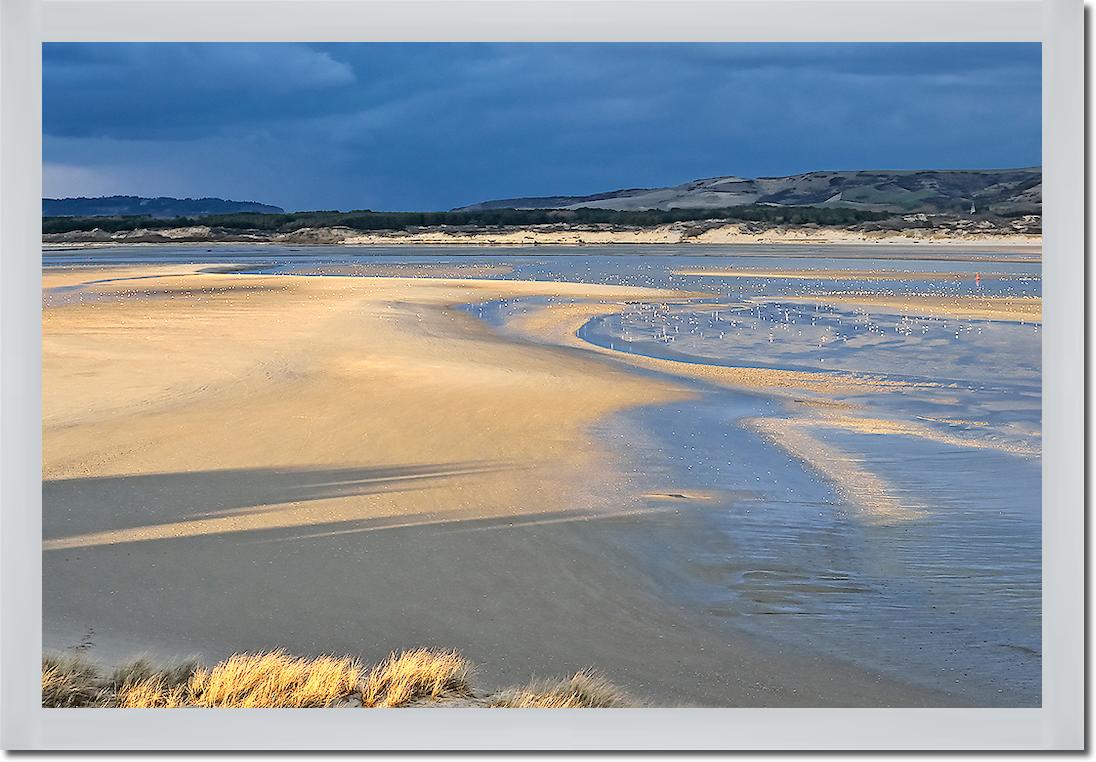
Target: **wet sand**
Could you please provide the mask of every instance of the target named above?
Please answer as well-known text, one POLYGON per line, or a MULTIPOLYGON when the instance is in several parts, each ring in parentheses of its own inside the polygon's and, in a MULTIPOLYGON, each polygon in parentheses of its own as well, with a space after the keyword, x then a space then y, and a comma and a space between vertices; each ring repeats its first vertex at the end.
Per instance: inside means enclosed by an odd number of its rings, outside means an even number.
MULTIPOLYGON (((195 653, 209 659, 246 649, 283 647, 299 653, 345 652, 376 660, 391 649, 422 645, 457 647, 484 666, 488 686, 595 666, 638 695, 659 704, 822 706, 960 705, 955 697, 910 686, 819 655, 713 629, 665 596, 666 587, 687 570, 674 559, 705 548, 704 501, 634 492, 626 466, 589 433, 592 424, 620 410, 689 398, 688 385, 625 367, 578 347, 554 345, 550 331, 534 339, 499 335, 454 305, 515 296, 582 298, 589 317, 624 300, 681 298, 680 293, 623 287, 543 282, 238 275, 149 266, 104 270, 48 270, 44 276, 44 636, 47 647, 80 650, 111 661, 141 650, 163 657, 195 653)), ((667 483, 665 494, 685 492, 667 483)))

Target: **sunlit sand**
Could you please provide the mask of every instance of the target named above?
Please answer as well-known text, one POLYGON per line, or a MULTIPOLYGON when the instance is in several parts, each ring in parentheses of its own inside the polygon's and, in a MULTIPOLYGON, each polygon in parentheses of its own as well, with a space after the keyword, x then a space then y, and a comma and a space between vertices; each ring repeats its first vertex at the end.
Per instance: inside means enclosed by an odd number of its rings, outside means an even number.
POLYGON ((1042 319, 1042 304, 1040 298, 983 297, 977 296, 929 296, 923 295, 826 294, 815 297, 790 297, 781 301, 805 303, 820 303, 859 308, 886 313, 921 316, 935 316, 965 320, 991 320, 1032 323, 1040 323, 1042 319))
POLYGON ((852 281, 922 281, 973 282, 977 280, 992 280, 1013 279, 1017 276, 989 272, 981 273, 950 271, 937 271, 838 269, 811 269, 789 270, 742 268, 682 268, 674 270, 674 274, 727 278, 755 278, 789 280, 852 281))
MULTIPOLYGON (((46 537, 45 550, 275 528, 328 526, 342 530, 359 521, 359 531, 411 523, 557 511, 571 507, 580 474, 613 467, 582 433, 587 424, 616 409, 684 394, 667 384, 638 379, 572 353, 496 340, 469 316, 446 308, 449 304, 514 295, 562 295, 612 299, 668 296, 653 290, 506 281, 380 280, 169 273, 137 279, 130 272, 84 273, 88 301, 45 311, 45 477, 51 490, 91 493, 117 503, 113 529, 46 537), (127 490, 140 480, 169 482, 195 474, 187 520, 144 504, 125 516, 127 490), (262 503, 251 505, 249 482, 261 482, 262 503), (299 485, 280 494, 270 486, 281 481, 299 485), (223 500, 223 485, 242 496, 223 500)), ((86 523, 74 515, 58 526, 80 527, 86 523)), ((71 272, 55 280, 71 284, 71 272)))

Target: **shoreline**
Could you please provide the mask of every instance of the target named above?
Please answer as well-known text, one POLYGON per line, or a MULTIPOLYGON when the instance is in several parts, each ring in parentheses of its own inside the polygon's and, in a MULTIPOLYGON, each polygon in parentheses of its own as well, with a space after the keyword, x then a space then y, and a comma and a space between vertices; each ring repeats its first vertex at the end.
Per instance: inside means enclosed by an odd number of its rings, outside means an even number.
POLYGON ((198 248, 253 245, 257 247, 277 246, 304 249, 351 249, 416 248, 429 249, 455 247, 460 248, 495 248, 505 250, 533 248, 559 249, 621 247, 660 247, 683 246, 701 248, 725 248, 731 251, 738 247, 770 246, 776 248, 788 248, 816 246, 867 247, 879 246, 941 248, 986 248, 1015 250, 1019 252, 1042 251, 1042 238, 1020 237, 982 238, 908 238, 895 236, 877 239, 840 239, 818 238, 771 239, 762 237, 720 242, 689 240, 646 241, 620 240, 578 243, 574 241, 532 242, 503 242, 492 240, 411 240, 396 238, 367 241, 315 242, 296 242, 280 240, 200 240, 168 239, 148 241, 113 240, 105 241, 42 242, 42 251, 61 251, 126 247, 161 247, 166 245, 198 248))
POLYGON ((679 224, 645 228, 599 229, 566 228, 430 229, 411 232, 396 231, 363 232, 347 228, 307 228, 285 233, 245 232, 234 233, 203 226, 157 230, 141 229, 111 233, 101 231, 44 234, 42 238, 43 248, 72 246, 97 247, 106 245, 245 244, 300 246, 388 246, 401 247, 440 246, 453 247, 484 246, 504 248, 636 245, 651 246, 674 245, 678 246, 901 245, 1042 247, 1042 235, 1005 229, 972 227, 931 229, 909 228, 881 231, 861 231, 843 228, 789 228, 776 226, 760 229, 753 225, 731 223, 697 230, 679 224))

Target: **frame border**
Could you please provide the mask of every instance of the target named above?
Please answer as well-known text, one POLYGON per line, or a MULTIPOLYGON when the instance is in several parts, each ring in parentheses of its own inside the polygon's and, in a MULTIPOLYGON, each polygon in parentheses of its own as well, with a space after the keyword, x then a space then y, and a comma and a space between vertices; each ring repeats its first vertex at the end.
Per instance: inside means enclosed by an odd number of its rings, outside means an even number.
POLYGON ((1084 749, 1084 545, 1084 269, 1083 8, 1081 0, 425 0, 267 0, 49 0, 2 0, 0 14, 0 367, 0 570, 2 741, 6 749, 967 749, 1084 749), (1043 371, 1043 707, 1036 709, 672 709, 494 712, 487 710, 406 709, 393 712, 266 710, 43 710, 39 705, 41 634, 41 386, 40 203, 27 189, 41 186, 41 41, 212 40, 813 41, 1041 41, 1043 46, 1044 294, 1043 371))

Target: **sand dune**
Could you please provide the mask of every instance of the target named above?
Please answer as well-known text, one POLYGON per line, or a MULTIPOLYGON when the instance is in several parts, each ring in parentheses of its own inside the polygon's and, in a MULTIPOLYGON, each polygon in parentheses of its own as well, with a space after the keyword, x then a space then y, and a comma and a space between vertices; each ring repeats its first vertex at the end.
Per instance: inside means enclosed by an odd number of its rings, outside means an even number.
POLYGON ((759 231, 752 225, 737 223, 720 224, 698 233, 691 224, 675 223, 649 228, 576 229, 572 227, 538 226, 492 230, 467 231, 438 229, 415 232, 387 232, 363 233, 346 229, 338 229, 320 237, 323 242, 334 242, 349 245, 369 245, 518 246, 535 245, 558 246, 620 244, 689 244, 712 245, 773 244, 782 245, 809 244, 885 244, 897 246, 914 244, 945 248, 951 246, 1013 246, 1036 247, 1041 246, 1041 236, 1008 232, 908 230, 867 232, 837 228, 773 227, 759 231))

